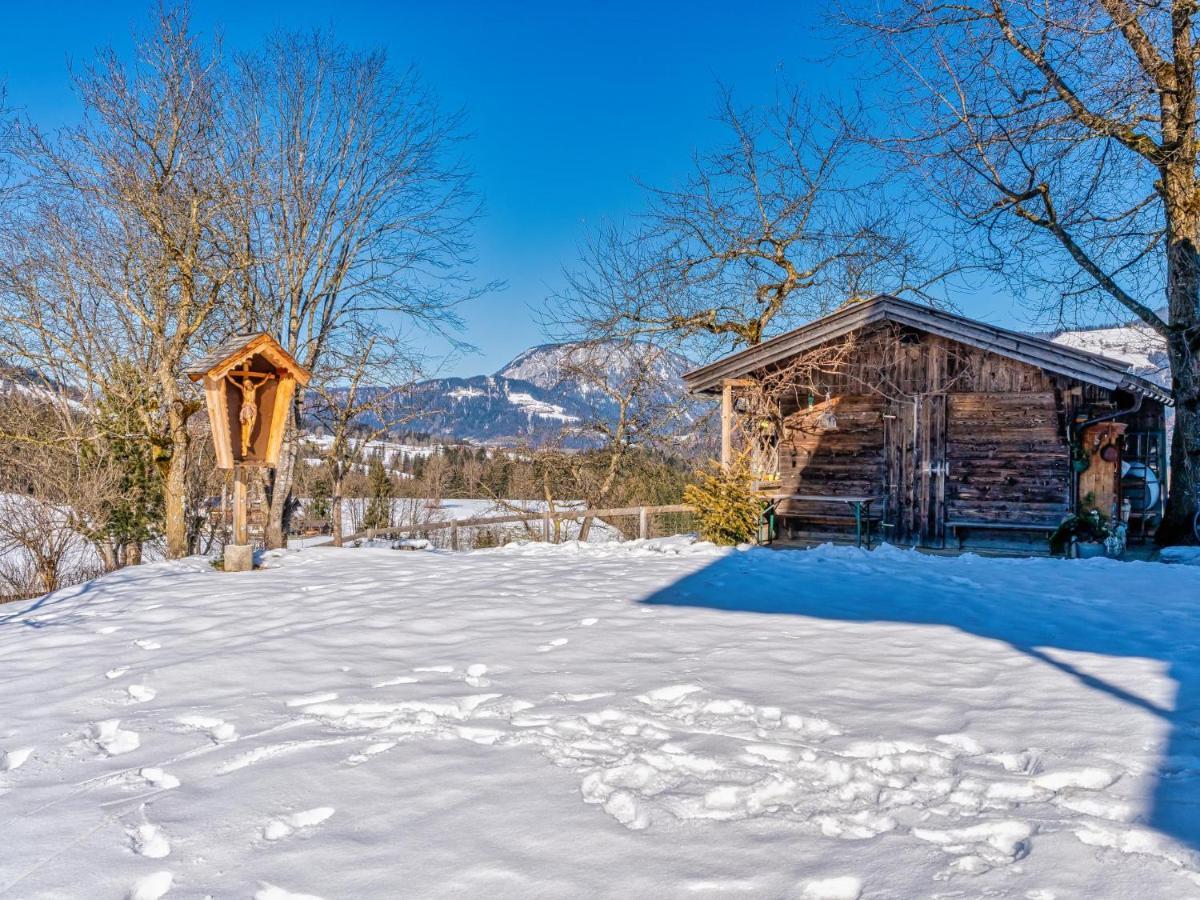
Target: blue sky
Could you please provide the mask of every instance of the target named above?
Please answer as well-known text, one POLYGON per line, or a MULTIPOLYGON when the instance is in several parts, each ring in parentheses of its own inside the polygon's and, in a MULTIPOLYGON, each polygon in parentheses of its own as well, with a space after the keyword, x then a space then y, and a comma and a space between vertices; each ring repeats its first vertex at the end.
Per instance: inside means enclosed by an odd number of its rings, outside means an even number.
MULTIPOLYGON (((219 28, 229 49, 252 47, 273 27, 330 26, 344 42, 361 47, 384 46, 397 67, 414 62, 448 107, 464 109, 472 137, 466 150, 487 210, 478 230, 478 277, 503 280, 507 288, 464 307, 465 338, 481 351, 450 365, 454 375, 493 371, 525 347, 542 341, 532 313, 560 283, 562 267, 573 263, 579 241, 591 225, 637 213, 643 198, 635 180, 668 186, 686 175, 693 150, 711 147, 723 137, 713 118, 718 82, 731 88, 740 103, 768 102, 783 79, 823 92, 845 83, 847 73, 831 70, 816 3, 649 2, 399 3, 237 2, 195 2, 193 24, 205 34, 219 28)), ((8 84, 9 100, 46 125, 72 117, 76 109, 70 89, 68 63, 85 61, 102 44, 128 49, 132 30, 145 26, 151 4, 61 2, 17 5, 6 11, 6 26, 0 33, 0 78, 8 84)), ((1014 324, 1011 311, 988 303, 988 319, 1014 324)))

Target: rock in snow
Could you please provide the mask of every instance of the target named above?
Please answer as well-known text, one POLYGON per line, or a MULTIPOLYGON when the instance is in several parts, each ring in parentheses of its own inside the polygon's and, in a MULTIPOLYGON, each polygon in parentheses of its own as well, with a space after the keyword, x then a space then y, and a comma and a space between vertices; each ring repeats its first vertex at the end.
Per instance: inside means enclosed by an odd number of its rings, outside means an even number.
POLYGON ((0 896, 59 897, 212 897, 789 897, 822 900, 925 897, 1200 898, 1200 575, 1195 567, 1147 563, 931 557, 895 549, 723 550, 685 538, 603 545, 517 545, 468 553, 311 549, 283 555, 252 578, 226 576, 199 559, 141 565, 0 616, 5 689, 0 698, 0 821, 11 823, 0 858, 0 896))

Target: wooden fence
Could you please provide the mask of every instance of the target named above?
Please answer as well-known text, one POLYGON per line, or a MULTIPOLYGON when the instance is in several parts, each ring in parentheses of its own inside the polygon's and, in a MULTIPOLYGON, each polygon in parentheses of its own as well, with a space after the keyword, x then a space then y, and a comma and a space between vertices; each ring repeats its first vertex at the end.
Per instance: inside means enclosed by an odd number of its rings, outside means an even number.
POLYGON ((673 505, 645 506, 599 509, 573 509, 551 512, 547 510, 533 510, 505 515, 441 521, 423 522, 377 529, 366 529, 344 537, 344 542, 367 539, 402 537, 428 537, 438 532, 449 532, 449 549, 460 550, 460 534, 463 529, 540 522, 543 541, 551 542, 554 521, 597 520, 627 516, 638 516, 638 537, 644 539, 650 537, 652 517, 658 514, 694 513, 696 508, 685 504, 673 505))

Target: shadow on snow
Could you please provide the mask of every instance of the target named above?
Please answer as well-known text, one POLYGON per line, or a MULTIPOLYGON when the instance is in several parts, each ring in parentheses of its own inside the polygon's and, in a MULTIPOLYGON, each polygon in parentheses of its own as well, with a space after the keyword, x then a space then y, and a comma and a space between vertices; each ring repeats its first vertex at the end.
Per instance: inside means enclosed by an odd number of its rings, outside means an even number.
MULTIPOLYGON (((830 620, 948 626, 968 634, 1003 642, 1030 658, 1065 673, 1089 689, 1150 712, 1164 721, 1170 733, 1144 824, 1200 850, 1200 569, 1156 563, 1038 559, 936 558, 886 546, 872 553, 851 548, 828 548, 818 553, 796 550, 735 552, 643 599, 646 604, 699 607, 741 613, 809 617, 830 620), (1165 707, 1051 656, 1053 649, 1121 657, 1137 657, 1161 661, 1177 687, 1173 707, 1165 707)), ((863 663, 870 664, 871 647, 863 646, 863 663)))

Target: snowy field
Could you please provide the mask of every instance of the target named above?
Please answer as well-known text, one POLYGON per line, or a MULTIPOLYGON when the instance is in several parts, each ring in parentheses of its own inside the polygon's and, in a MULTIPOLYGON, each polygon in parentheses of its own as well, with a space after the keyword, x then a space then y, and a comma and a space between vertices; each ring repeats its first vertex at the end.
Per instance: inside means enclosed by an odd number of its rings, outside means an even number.
MULTIPOLYGON (((517 523, 477 527, 489 533, 500 543, 542 535, 542 523, 538 518, 548 507, 543 500, 499 500, 487 498, 456 498, 437 500, 414 498, 393 498, 392 503, 392 528, 418 531, 421 525, 530 513, 534 516, 527 524, 517 523)), ((371 501, 367 498, 347 498, 342 501, 343 524, 349 534, 363 530, 363 522, 371 501)), ((589 542, 607 542, 621 539, 619 530, 603 520, 594 520, 588 538, 589 542)), ((301 549, 329 543, 332 539, 324 535, 310 538, 290 538, 288 544, 290 549, 301 549)), ((562 539, 573 539, 578 536, 581 524, 580 520, 563 520, 559 526, 562 539)), ((556 510, 560 512, 586 508, 581 501, 566 500, 556 503, 556 510)), ((438 546, 448 547, 450 539, 448 530, 430 534, 438 546)), ((462 535, 464 548, 468 548, 479 532, 472 530, 462 535)))
POLYGON ((974 898, 1200 898, 1200 568, 1139 562, 935 558, 896 550, 730 551, 676 539, 596 546, 527 544, 465 554, 319 549, 269 556, 266 571, 220 574, 200 559, 145 565, 29 603, 0 607, 0 823, 0 898, 177 898, 617 897, 974 898))

